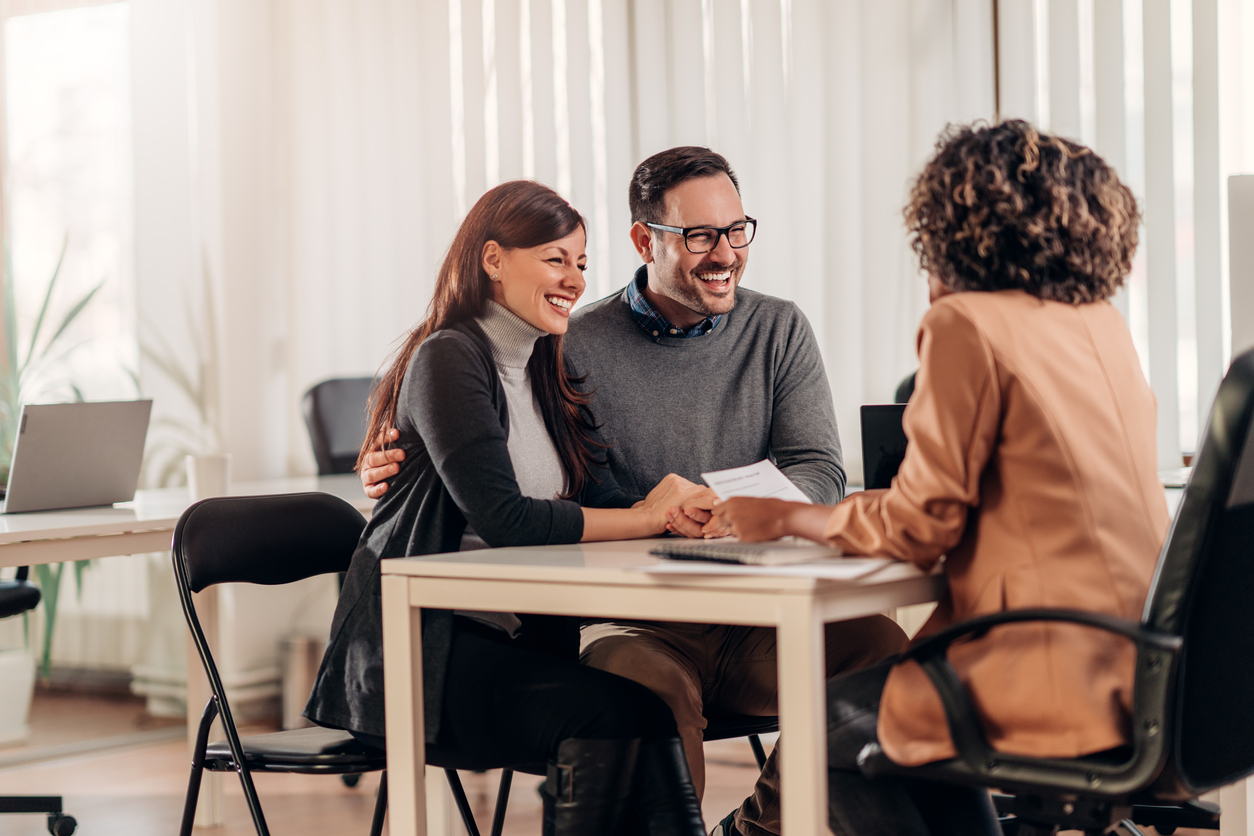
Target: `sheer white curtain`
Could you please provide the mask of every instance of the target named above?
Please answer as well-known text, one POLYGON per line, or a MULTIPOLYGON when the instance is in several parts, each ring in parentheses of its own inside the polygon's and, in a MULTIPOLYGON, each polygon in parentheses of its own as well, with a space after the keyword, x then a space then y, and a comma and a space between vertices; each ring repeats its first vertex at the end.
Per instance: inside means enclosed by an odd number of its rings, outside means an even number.
POLYGON ((374 372, 395 340, 422 316, 439 260, 464 210, 488 187, 510 177, 536 177, 566 194, 591 221, 589 301, 621 288, 639 263, 628 241, 627 183, 636 164, 650 154, 679 143, 709 145, 727 156, 741 178, 747 212, 761 220, 745 284, 798 302, 810 318, 826 355, 851 474, 860 475, 857 406, 890 399, 897 381, 914 367, 914 332, 926 301, 899 219, 908 183, 946 123, 994 116, 992 6, 984 0, 415 0, 220 0, 216 5, 217 125, 223 193, 249 197, 238 213, 222 211, 214 260, 237 265, 224 276, 226 437, 241 476, 312 467, 299 414, 299 393, 323 376, 374 372), (230 120, 252 113, 246 132, 230 120), (274 235, 257 242, 258 223, 274 235))

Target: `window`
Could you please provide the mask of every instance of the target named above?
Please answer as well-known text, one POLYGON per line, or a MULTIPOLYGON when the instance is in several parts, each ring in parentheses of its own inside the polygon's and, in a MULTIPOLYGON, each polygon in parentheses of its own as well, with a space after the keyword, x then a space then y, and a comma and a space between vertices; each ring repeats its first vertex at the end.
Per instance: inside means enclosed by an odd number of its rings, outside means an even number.
MULTIPOLYGON (((49 303, 34 353, 23 395, 25 401, 134 397, 135 388, 126 369, 134 369, 136 355, 131 298, 133 283, 131 122, 129 55, 129 4, 115 3, 10 16, 4 23, 6 156, 3 175, 8 194, 7 233, 11 258, 19 357, 27 355, 46 296, 49 303), (82 298, 99 287, 52 346, 49 341, 82 298), (62 265, 50 298, 47 293, 59 260, 62 265)), ((39 4, 27 3, 20 8, 39 8, 39 4)))

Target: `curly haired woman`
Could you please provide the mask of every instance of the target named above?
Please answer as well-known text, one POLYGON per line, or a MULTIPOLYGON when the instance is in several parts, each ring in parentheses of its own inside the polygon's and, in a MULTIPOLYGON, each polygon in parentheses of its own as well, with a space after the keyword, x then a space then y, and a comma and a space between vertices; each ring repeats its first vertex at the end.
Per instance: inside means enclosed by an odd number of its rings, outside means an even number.
MULTIPOLYGON (((1134 618, 1140 614, 1169 520, 1156 466, 1156 408, 1125 323, 1108 300, 1123 283, 1135 252, 1139 214, 1134 198, 1106 162, 1084 147, 1014 120, 994 126, 950 128, 914 185, 904 216, 922 267, 927 272, 932 304, 919 329, 917 386, 903 418, 909 445, 898 475, 888 490, 860 492, 834 508, 735 498, 716 507, 716 514, 744 541, 798 534, 858 554, 886 554, 931 570, 943 557, 949 589, 921 636, 974 616, 1027 607, 1070 607, 1134 618)), ((1121 747, 1128 741, 1134 649, 1119 638, 1073 625, 1032 623, 1004 627, 952 648, 949 657, 972 697, 990 742, 998 750, 1044 757, 1074 757, 1121 747)), ((857 770, 856 755, 865 744, 876 741, 895 762, 913 766, 956 756, 940 702, 926 674, 914 662, 887 663, 828 682, 830 823, 836 834, 1000 834, 984 792, 898 780, 869 781, 857 770)))

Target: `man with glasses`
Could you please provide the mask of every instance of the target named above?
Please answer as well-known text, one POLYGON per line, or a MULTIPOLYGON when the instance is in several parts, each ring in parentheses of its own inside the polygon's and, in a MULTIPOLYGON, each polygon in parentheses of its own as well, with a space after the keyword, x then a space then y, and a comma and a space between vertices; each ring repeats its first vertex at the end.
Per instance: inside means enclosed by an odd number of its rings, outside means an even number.
MULTIPOLYGON (((642 496, 670 471, 700 483, 702 473, 747 465, 768 457, 815 502, 832 504, 843 498, 845 479, 831 393, 810 324, 794 303, 738 287, 758 223, 744 212, 736 176, 724 157, 705 148, 678 146, 641 162, 630 183, 631 239, 643 262, 625 289, 574 312, 563 344, 569 370, 593 393, 592 409, 610 446, 606 452, 611 471, 625 492, 642 496)), ((592 621, 582 631, 582 662, 646 684, 669 704, 675 716, 698 795, 703 794, 705 777, 702 735, 708 714, 776 715, 777 711, 776 643, 773 628, 663 622, 592 621)), ((906 634, 884 615, 827 625, 826 660, 828 677, 873 664, 905 648, 906 634)), ((773 752, 750 798, 713 830, 717 836, 779 834, 778 764, 773 752)), ((671 529, 690 537, 716 532, 708 514, 695 509, 674 518, 671 529)), ((384 453, 372 453, 362 477, 371 496, 382 494, 375 484, 396 472, 384 453)))
MULTIPOLYGON (((574 312, 563 347, 571 373, 586 376, 584 388, 594 392, 593 410, 611 447, 606 451, 611 470, 625 492, 641 495, 670 471, 699 482, 702 473, 750 464, 768 457, 815 502, 834 503, 844 496, 845 479, 831 393, 817 343, 807 320, 794 303, 738 287, 758 223, 744 212, 736 176, 725 158, 703 147, 678 147, 653 155, 636 169, 628 192, 632 216, 631 240, 644 263, 624 290, 574 312)), ((682 623, 599 621, 584 625, 582 661, 649 686, 670 705, 675 715, 699 796, 705 785, 702 733, 708 714, 777 714, 776 636, 772 628, 682 623)), ((903 649, 907 638, 892 620, 878 616, 828 625, 825 637, 828 676, 869 665, 903 649)), ((778 773, 774 752, 744 806, 715 827, 717 836, 779 834, 778 773)), ((709 516, 695 510, 692 517, 681 514, 671 526, 679 533, 700 537, 709 516)))

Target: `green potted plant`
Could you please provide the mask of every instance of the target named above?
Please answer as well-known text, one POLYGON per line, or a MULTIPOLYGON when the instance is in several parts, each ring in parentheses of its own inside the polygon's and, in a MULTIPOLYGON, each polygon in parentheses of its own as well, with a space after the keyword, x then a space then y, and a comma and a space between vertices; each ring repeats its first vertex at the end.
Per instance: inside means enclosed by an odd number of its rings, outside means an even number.
MULTIPOLYGON (((0 485, 7 484, 18 419, 22 404, 35 399, 83 400, 82 391, 64 371, 64 358, 78 346, 68 344, 67 331, 104 285, 102 281, 72 301, 59 315, 53 312, 57 286, 68 245, 68 236, 64 239, 56 265, 45 292, 29 338, 23 345, 18 342, 17 315, 12 264, 6 247, 3 286, 4 351, 0 367, 0 485)), ((40 668, 45 678, 48 673, 61 579, 66 564, 36 565, 31 569, 43 594, 44 627, 40 651, 40 668)), ((76 581, 81 585, 82 572, 91 561, 76 561, 72 563, 76 581)), ((29 612, 24 631, 25 643, 29 645, 29 612)), ((16 651, 29 657, 29 647, 16 651)), ((0 651, 1 656, 15 651, 0 651)))

